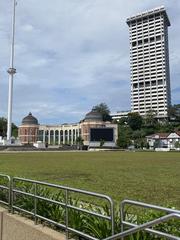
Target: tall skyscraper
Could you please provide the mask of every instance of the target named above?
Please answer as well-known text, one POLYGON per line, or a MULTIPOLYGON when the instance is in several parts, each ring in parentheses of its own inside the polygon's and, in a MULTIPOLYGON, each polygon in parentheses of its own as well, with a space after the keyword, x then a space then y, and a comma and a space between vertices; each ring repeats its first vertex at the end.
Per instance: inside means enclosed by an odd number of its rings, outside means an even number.
POLYGON ((153 110, 156 114, 157 118, 162 118, 167 117, 167 112, 171 102, 170 84, 169 61, 168 38, 168 26, 170 26, 170 22, 164 7, 162 6, 149 11, 147 11, 131 17, 127 19, 127 23, 129 27, 130 39, 130 57, 131 79, 131 112, 139 112, 140 115, 144 116, 149 110, 153 110))

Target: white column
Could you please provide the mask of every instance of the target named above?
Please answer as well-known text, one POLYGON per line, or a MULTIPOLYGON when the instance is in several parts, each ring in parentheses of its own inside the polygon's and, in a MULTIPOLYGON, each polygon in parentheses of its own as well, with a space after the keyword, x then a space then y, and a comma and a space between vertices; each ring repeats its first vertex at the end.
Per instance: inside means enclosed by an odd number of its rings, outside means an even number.
POLYGON ((56 142, 56 133, 55 135, 56 131, 57 130, 52 131, 54 132, 53 139, 53 143, 55 146, 56 142))
POLYGON ((60 145, 61 144, 61 140, 60 135, 61 130, 59 130, 58 133, 58 144, 60 145))
POLYGON ((76 142, 77 136, 76 132, 76 128, 75 130, 75 144, 76 142))
POLYGON ((50 144, 50 129, 48 132, 48 144, 50 144))
POLYGON ((65 130, 63 130, 63 144, 65 144, 65 130))
POLYGON ((44 129, 43 131, 43 143, 45 143, 45 135, 46 131, 44 129))

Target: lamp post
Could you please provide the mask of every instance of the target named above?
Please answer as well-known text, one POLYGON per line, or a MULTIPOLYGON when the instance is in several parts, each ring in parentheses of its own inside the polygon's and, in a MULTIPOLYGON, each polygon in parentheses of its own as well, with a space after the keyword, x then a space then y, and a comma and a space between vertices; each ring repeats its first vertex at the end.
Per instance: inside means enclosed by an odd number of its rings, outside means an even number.
POLYGON ((11 49, 10 62, 10 66, 7 72, 8 72, 9 76, 9 82, 8 99, 8 114, 7 131, 7 141, 11 144, 12 126, 12 113, 13 95, 13 82, 14 74, 16 73, 16 69, 14 67, 14 50, 15 32, 15 18, 16 4, 17 4, 16 0, 13 0, 13 6, 12 23, 12 32, 11 49))

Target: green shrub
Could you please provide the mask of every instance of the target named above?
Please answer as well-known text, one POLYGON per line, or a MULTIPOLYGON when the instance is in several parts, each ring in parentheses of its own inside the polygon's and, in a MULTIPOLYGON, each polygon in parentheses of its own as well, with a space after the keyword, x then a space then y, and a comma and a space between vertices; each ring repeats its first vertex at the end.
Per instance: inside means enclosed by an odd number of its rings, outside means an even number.
MULTIPOLYGON (((1 188, 0 189, 0 200, 8 203, 9 199, 9 191, 5 189, 1 188)), ((2 177, 0 180, 0 186, 8 187, 8 183, 9 184, 7 179, 2 177)))
MULTIPOLYGON (((66 215, 68 210, 68 226, 96 238, 101 239, 108 237, 112 234, 111 222, 105 219, 92 215, 88 213, 71 208, 67 208, 57 203, 58 201, 65 205, 65 195, 63 191, 59 190, 51 189, 48 187, 42 187, 37 185, 36 190, 34 184, 30 183, 21 183, 17 182, 14 187, 18 190, 28 193, 32 194, 32 196, 26 195, 19 193, 14 193, 13 204, 18 207, 30 212, 31 214, 22 213, 27 217, 34 219, 34 215, 35 211, 34 207, 35 205, 35 201, 34 197, 35 191, 39 197, 36 198, 37 210, 36 214, 43 217, 64 225, 66 224, 66 215), (45 200, 48 199, 55 201, 55 203, 45 200)), ((164 214, 162 212, 153 210, 137 211, 135 208, 127 207, 125 217, 129 222, 139 225, 152 220, 163 216, 164 214)), ((84 201, 78 199, 69 195, 68 200, 68 205, 80 208, 88 211, 97 213, 106 216, 110 216, 110 210, 107 204, 100 206, 84 201)), ((180 222, 176 219, 169 220, 170 221, 156 225, 153 229, 157 230, 174 235, 180 237, 180 222)), ((162 240, 165 238, 155 236, 151 234, 144 231, 139 232, 134 234, 124 239, 131 240, 149 240, 153 239, 162 240)), ((120 224, 121 220, 120 216, 120 212, 117 207, 115 210, 115 233, 120 233, 120 224)), ((60 229, 56 226, 38 218, 37 222, 45 224, 58 230, 65 230, 62 228, 60 229)), ((4 201, 8 199, 7 191, 0 190, 0 200, 4 201)), ((70 236, 74 238, 78 237, 77 235, 71 233, 70 236)), ((0 185, 6 185, 7 183, 1 180, 0 185)), ((129 229, 125 227, 124 230, 129 229)))
MULTIPOLYGON (((165 215, 163 212, 155 210, 147 210, 135 212, 133 209, 131 213, 126 215, 127 218, 129 222, 139 225, 156 219, 161 217, 165 215)), ((166 233, 174 235, 180 237, 180 221, 176 219, 172 219, 168 221, 158 224, 153 227, 154 230, 157 230, 166 233)), ((140 232, 133 234, 130 238, 130 239, 135 240, 143 240, 147 239, 149 240, 153 239, 162 240, 167 239, 163 237, 159 237, 144 231, 140 231, 140 232)))

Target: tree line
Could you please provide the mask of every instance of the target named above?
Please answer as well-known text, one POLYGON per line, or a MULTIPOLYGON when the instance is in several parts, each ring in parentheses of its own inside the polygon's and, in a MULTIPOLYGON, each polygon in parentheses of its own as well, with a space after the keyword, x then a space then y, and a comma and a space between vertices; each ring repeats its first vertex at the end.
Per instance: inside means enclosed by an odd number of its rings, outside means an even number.
MULTIPOLYGON (((118 140, 117 145, 122 148, 126 148, 131 145, 134 145, 135 148, 142 148, 144 147, 149 148, 148 144, 146 140, 146 136, 151 135, 157 133, 169 133, 173 132, 180 131, 180 105, 174 105, 172 108, 173 108, 173 115, 169 114, 169 118, 162 121, 157 120, 155 112, 151 111, 151 110, 143 117, 138 114, 140 113, 129 113, 127 117, 128 118, 121 118, 119 122, 118 123, 118 140)), ((172 111, 170 107, 169 111, 172 111)))
MULTIPOLYGON (((7 119, 3 117, 0 117, 0 136, 4 137, 3 138, 7 136, 7 119)), ((12 136, 17 137, 18 135, 18 128, 13 122, 12 124, 12 136)))
POLYGON ((180 131, 180 104, 177 104, 170 107, 168 111, 168 119, 164 119, 164 121, 159 122, 156 117, 156 112, 152 110, 149 110, 146 115, 147 116, 142 117, 137 113, 133 112, 129 113, 127 117, 122 117, 119 121, 113 120, 111 119, 110 114, 110 110, 108 106, 104 103, 95 106, 91 109, 101 113, 104 121, 110 121, 118 124, 118 136, 117 145, 121 148, 126 148, 131 145, 132 145, 136 148, 142 148, 144 147, 149 148, 148 144, 146 140, 146 136, 156 133, 169 133, 173 132, 180 131))

